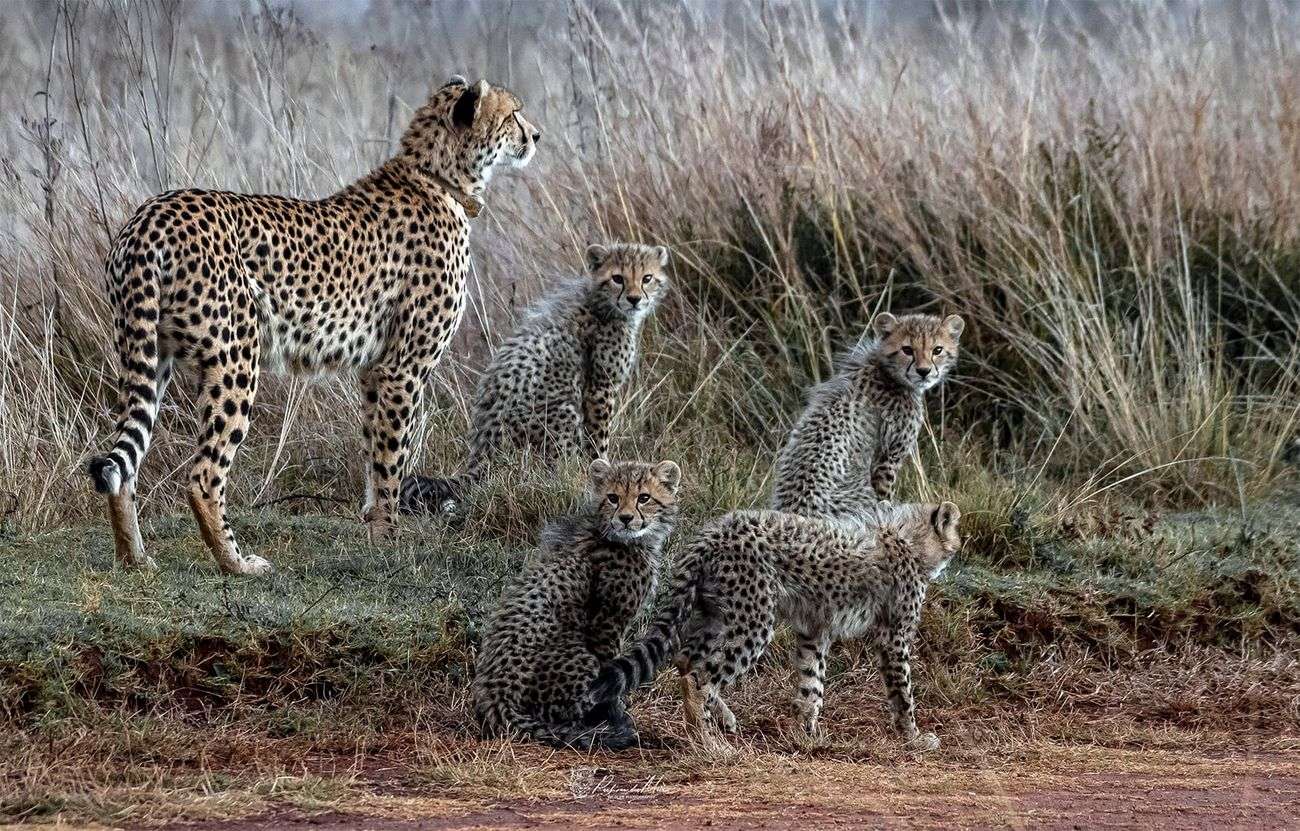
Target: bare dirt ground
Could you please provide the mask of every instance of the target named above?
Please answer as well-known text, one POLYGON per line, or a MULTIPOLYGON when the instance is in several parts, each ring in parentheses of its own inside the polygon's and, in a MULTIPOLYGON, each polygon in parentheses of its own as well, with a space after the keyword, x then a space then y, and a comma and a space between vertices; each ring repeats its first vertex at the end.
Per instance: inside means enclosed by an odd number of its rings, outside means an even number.
MULTIPOLYGON (((1128 828, 1233 829, 1286 829, 1300 827, 1300 750, 1200 754, 1180 752, 1041 745, 977 760, 942 756, 881 764, 802 756, 793 758, 763 753, 709 760, 696 756, 686 762, 648 753, 629 765, 616 757, 570 757, 583 763, 553 768, 567 783, 568 795, 499 800, 469 795, 478 788, 470 781, 448 787, 402 785, 399 771, 376 769, 357 779, 354 803, 347 809, 310 810, 286 806, 239 819, 174 825, 209 831, 242 831, 257 828, 369 829, 376 831, 438 831, 442 829, 537 828, 710 828, 714 829, 877 828, 941 829, 956 828, 1111 829, 1128 828), (655 772, 676 770, 671 784, 655 772)), ((569 756, 559 754, 538 764, 547 769, 569 756)))

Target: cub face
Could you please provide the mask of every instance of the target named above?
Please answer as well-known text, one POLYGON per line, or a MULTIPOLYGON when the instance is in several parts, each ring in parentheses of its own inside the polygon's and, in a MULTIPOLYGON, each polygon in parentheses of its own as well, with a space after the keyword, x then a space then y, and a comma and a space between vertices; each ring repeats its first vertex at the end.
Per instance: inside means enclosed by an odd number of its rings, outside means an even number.
POLYGON ((595 287, 607 300, 610 308, 629 318, 649 313, 668 289, 666 270, 669 260, 669 251, 666 247, 620 243, 612 245, 590 245, 586 251, 588 269, 595 287))
POLYGON ((964 329, 964 321, 959 315, 952 315, 942 318, 930 315, 914 314, 897 317, 889 313, 882 313, 873 320, 873 328, 880 341, 880 362, 899 381, 922 392, 940 383, 956 361, 960 336, 964 329))
POLYGON ((598 458, 589 466, 590 492, 607 536, 619 540, 631 540, 642 536, 671 520, 674 514, 681 473, 679 466, 671 461, 653 463, 624 461, 611 463, 598 458))
POLYGON ((912 544, 920 554, 931 579, 937 578, 951 560, 960 550, 963 542, 958 527, 961 514, 957 506, 951 502, 917 505, 917 519, 924 521, 915 523, 912 544))

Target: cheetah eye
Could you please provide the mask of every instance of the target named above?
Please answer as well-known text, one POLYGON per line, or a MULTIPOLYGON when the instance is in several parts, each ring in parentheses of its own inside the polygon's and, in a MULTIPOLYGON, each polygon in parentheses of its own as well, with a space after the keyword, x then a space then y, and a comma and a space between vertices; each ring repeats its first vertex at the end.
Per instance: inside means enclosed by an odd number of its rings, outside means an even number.
POLYGON ((639 504, 646 504, 650 499, 650 495, 647 493, 640 493, 637 500, 639 504))
POLYGON ((643 283, 648 284, 653 281, 654 275, 650 274, 646 274, 643 278, 643 283))
POLYGON ((909 356, 909 357, 913 355, 913 348, 910 346, 903 346, 901 349, 904 355, 909 356))
POLYGON ((611 276, 611 281, 617 285, 622 285, 624 281, 624 277, 620 274, 615 274, 611 276))
POLYGON ((619 504, 619 498, 617 494, 611 493, 606 496, 609 503, 615 505, 619 504))
POLYGON ((933 350, 933 355, 937 356, 943 353, 943 346, 936 346, 933 350))

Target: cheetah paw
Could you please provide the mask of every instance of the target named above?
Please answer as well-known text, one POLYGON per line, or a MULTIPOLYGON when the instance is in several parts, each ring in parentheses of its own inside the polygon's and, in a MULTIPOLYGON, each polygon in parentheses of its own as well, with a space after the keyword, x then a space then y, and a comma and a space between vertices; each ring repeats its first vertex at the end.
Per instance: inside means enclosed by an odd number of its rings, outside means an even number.
POLYGON ((131 561, 124 563, 123 567, 127 570, 146 572, 154 572, 158 570, 158 564, 154 558, 146 554, 140 554, 131 561))
POLYGON ((386 518, 381 519, 369 519, 365 520, 366 524, 368 539, 371 544, 379 544, 384 543, 392 539, 395 534, 395 526, 393 522, 386 518))
POLYGON ((940 746, 940 741, 934 733, 930 732, 925 732, 917 735, 905 743, 905 748, 910 751, 917 753, 931 752, 937 750, 940 746))
POLYGON ((261 575, 272 573, 274 569, 270 561, 258 555, 247 554, 241 556, 231 571, 234 574, 250 576, 261 575))

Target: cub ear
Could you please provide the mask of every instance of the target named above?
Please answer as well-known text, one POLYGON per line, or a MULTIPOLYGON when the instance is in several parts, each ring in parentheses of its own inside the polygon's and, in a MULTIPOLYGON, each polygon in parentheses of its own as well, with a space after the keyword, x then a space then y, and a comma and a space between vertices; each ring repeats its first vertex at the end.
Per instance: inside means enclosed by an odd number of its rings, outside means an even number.
POLYGON ((681 469, 674 461, 664 461, 655 466, 655 474, 662 484, 671 492, 675 493, 680 483, 681 477, 681 469))
POLYGON ((609 249, 602 245, 596 244, 592 244, 586 250, 587 267, 590 272, 595 272, 603 263, 609 255, 609 249))
POLYGON ((951 502, 944 502, 935 508, 931 515, 931 523, 937 533, 946 537, 956 534, 958 522, 961 515, 957 506, 951 502))
POLYGON ((589 477, 593 483, 598 483, 603 481, 612 471, 612 467, 607 460, 598 458, 592 461, 589 466, 588 471, 589 477))
POLYGON ((466 85, 467 81, 465 77, 458 74, 456 74, 451 76, 441 87, 444 88, 455 85, 466 85))
POLYGON ((478 115, 482 101, 488 92, 489 86, 485 80, 480 80, 477 84, 467 87, 452 108, 452 121, 455 126, 462 129, 467 129, 472 126, 478 115))
POLYGON ((964 320, 958 315, 953 314, 944 318, 942 322, 942 327, 955 339, 960 337, 965 327, 964 320))
POLYGON ((872 328, 879 337, 886 337, 895 329, 898 324, 898 320, 893 314, 886 312, 882 312, 873 319, 872 328))
POLYGON ((653 249, 654 254, 658 257, 658 260, 661 267, 666 267, 668 264, 670 256, 670 252, 668 248, 663 246, 655 246, 653 249))

